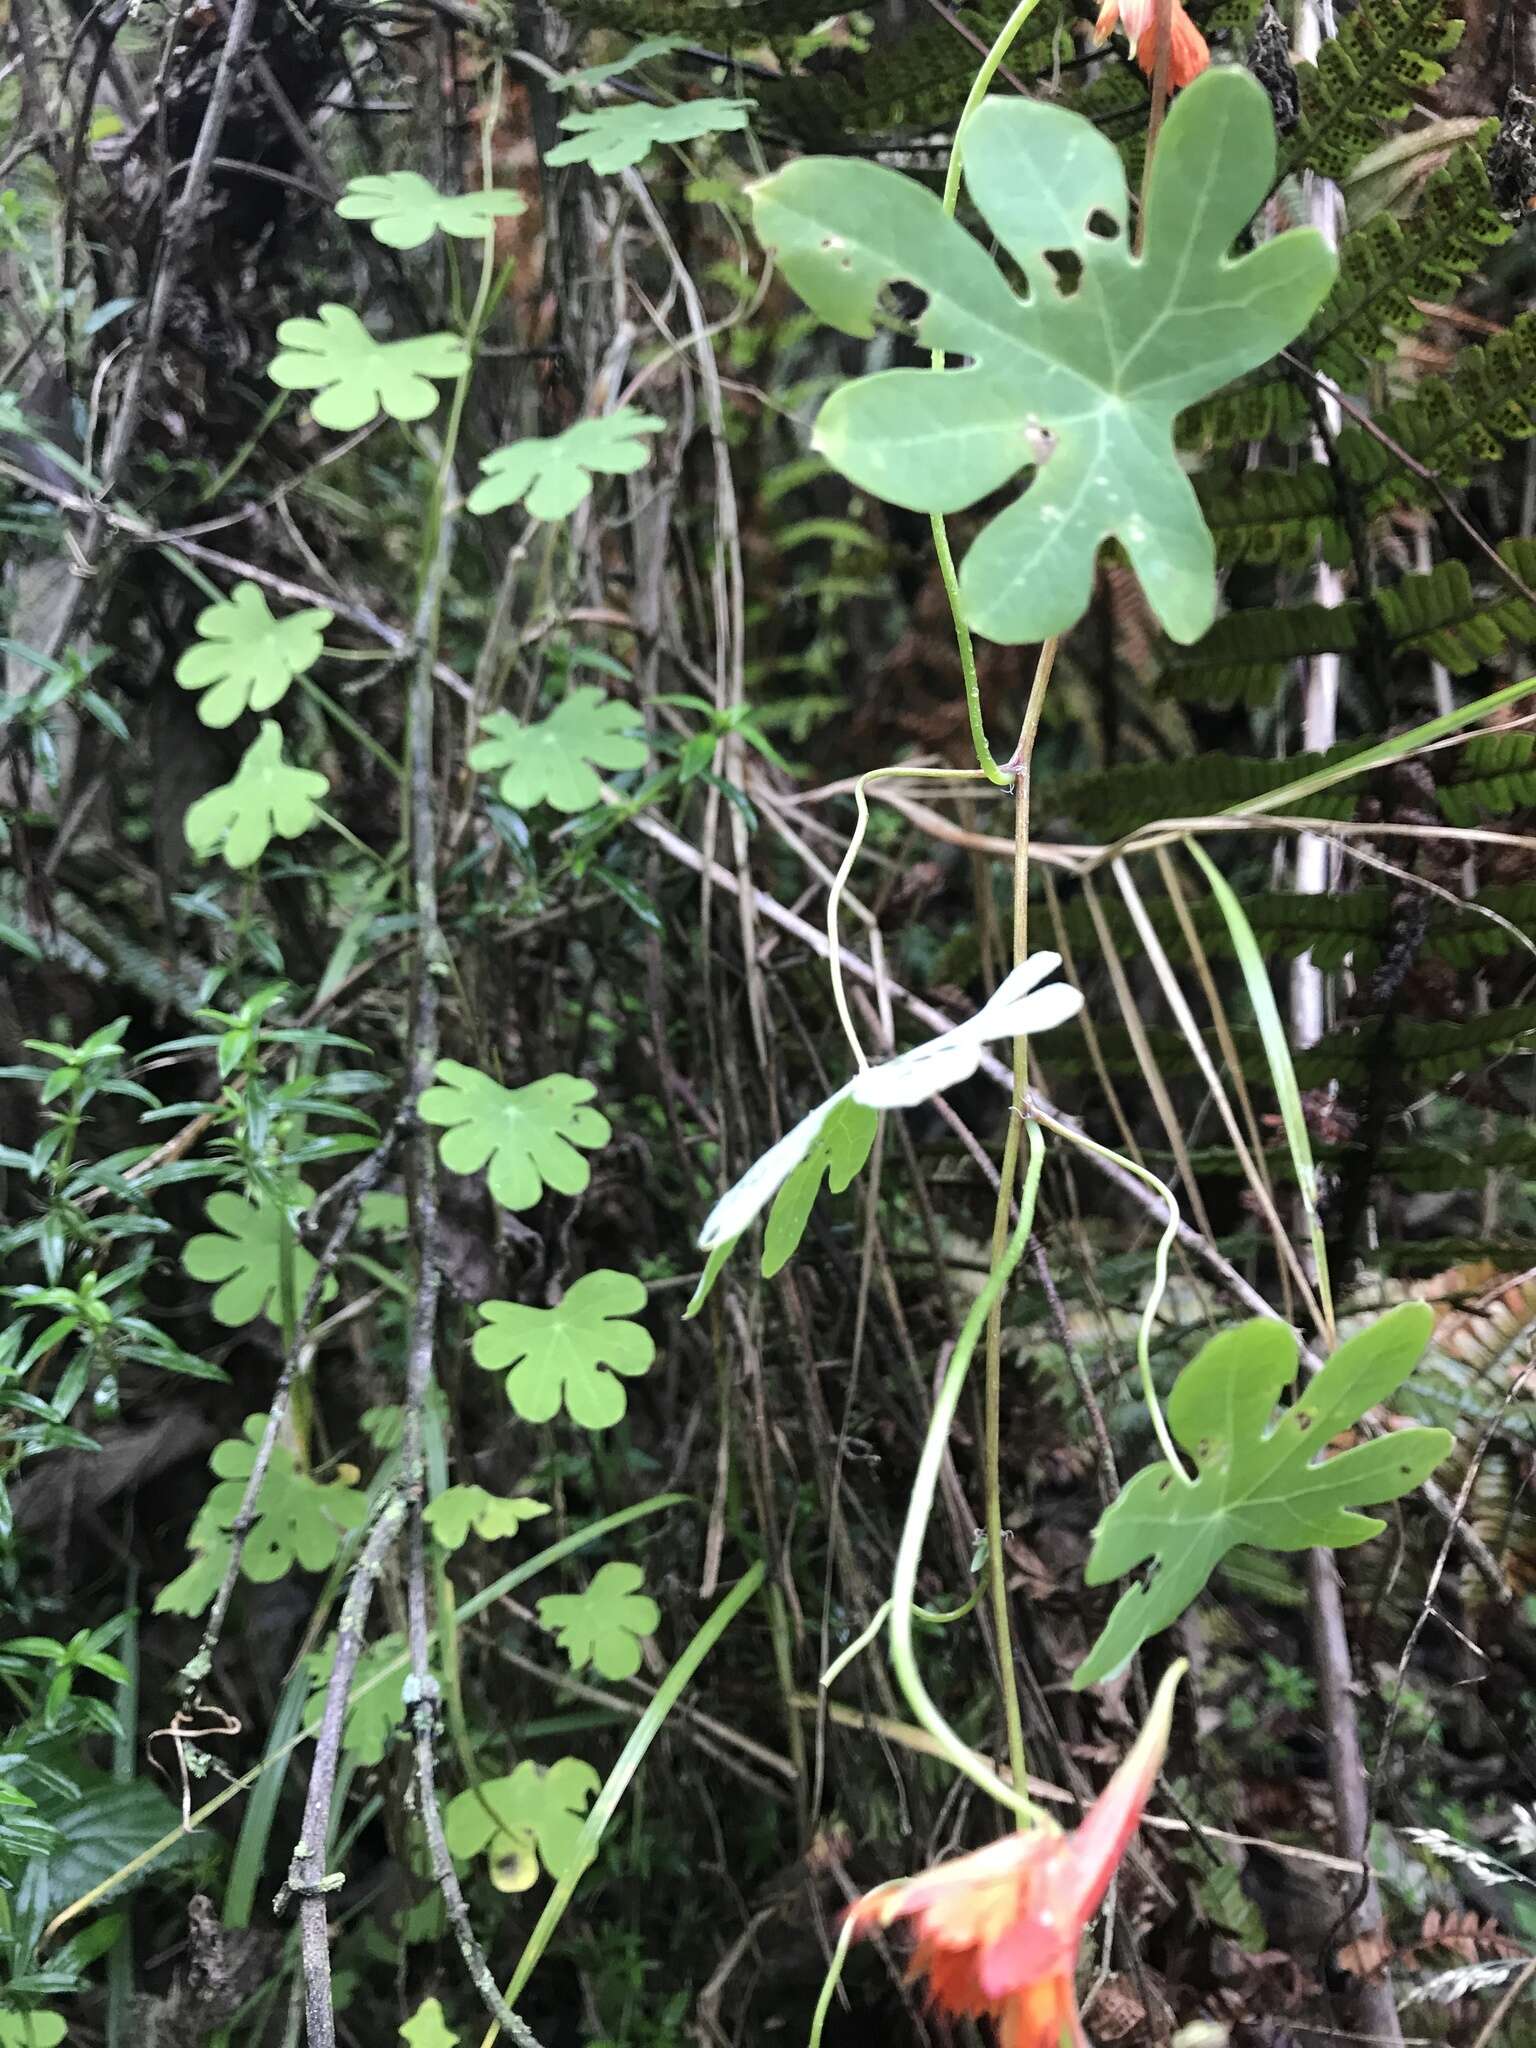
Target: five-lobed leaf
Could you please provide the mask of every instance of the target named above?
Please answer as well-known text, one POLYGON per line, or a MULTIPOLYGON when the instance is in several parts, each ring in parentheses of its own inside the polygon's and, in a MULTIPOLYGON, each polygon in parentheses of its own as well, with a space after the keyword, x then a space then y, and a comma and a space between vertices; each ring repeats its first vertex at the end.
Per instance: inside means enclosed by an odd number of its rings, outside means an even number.
POLYGON ((296 838, 311 828, 317 817, 317 804, 330 787, 324 775, 284 761, 281 728, 274 720, 263 721, 257 738, 246 751, 232 780, 195 801, 186 811, 185 834, 192 851, 205 859, 220 851, 229 866, 237 869, 251 866, 263 854, 273 837, 296 838))
MULTIPOLYGON (((182 1266, 191 1278, 217 1287, 211 1306, 216 1321, 235 1328, 264 1316, 275 1323, 280 1320, 281 1249, 285 1217, 277 1206, 264 1201, 254 1202, 230 1189, 211 1194, 204 1210, 213 1230, 193 1236, 182 1251, 182 1266)), ((302 1302, 316 1271, 315 1259, 299 1245, 293 1245, 293 1284, 295 1304, 302 1302)), ((313 1196, 306 1186, 294 1187, 295 1207, 307 1207, 313 1196)), ((336 1291, 334 1281, 327 1281, 322 1298, 329 1299, 336 1291)))
POLYGON ((471 514, 486 514, 520 501, 535 518, 552 521, 566 517, 590 494, 596 474, 630 474, 644 467, 652 452, 646 437, 664 428, 665 420, 625 404, 608 414, 580 420, 556 435, 524 439, 501 448, 481 460, 482 478, 465 501, 471 514))
POLYGON ((456 379, 471 366, 463 339, 445 332, 388 341, 377 341, 352 309, 330 302, 319 307, 317 316, 285 319, 276 330, 280 351, 268 367, 267 376, 283 389, 316 392, 310 409, 317 424, 348 432, 370 424, 382 412, 397 420, 410 423, 430 416, 440 398, 432 380, 456 379))
POLYGON ((1245 71, 1209 70, 1178 95, 1159 138, 1142 209, 1143 248, 1132 253, 1124 172, 1115 145, 1080 115, 1042 101, 988 99, 965 126, 965 186, 985 225, 1024 274, 1023 295, 925 187, 889 168, 843 158, 797 160, 753 189, 757 234, 819 317, 856 336, 873 334, 886 287, 904 281, 926 296, 915 334, 924 346, 966 359, 964 368, 886 370, 842 385, 820 411, 814 444, 859 487, 913 510, 948 514, 972 505, 1031 468, 1031 487, 981 528, 960 572, 964 616, 977 631, 1004 643, 1041 640, 1068 630, 1087 608, 1098 546, 1113 536, 1126 551, 1151 605, 1174 640, 1192 642, 1210 627, 1216 600, 1213 543, 1172 441, 1180 410, 1268 358, 1303 329, 1333 280, 1335 258, 1315 229, 1290 230, 1235 260, 1227 253, 1268 191, 1274 171, 1274 124, 1265 92, 1245 71))
POLYGON ((609 1269, 599 1269, 576 1280, 556 1307, 542 1309, 493 1299, 479 1305, 485 1324, 474 1336, 472 1350, 476 1363, 488 1370, 506 1370, 507 1397, 518 1414, 534 1424, 550 1421, 563 1405, 573 1421, 590 1430, 607 1429, 623 1416, 627 1403, 624 1386, 613 1374, 636 1376, 646 1373, 655 1356, 654 1340, 643 1326, 627 1319, 646 1304, 646 1288, 639 1278, 609 1269))
POLYGON ((556 1633, 558 1645, 566 1653, 574 1672, 593 1665, 601 1675, 613 1681, 633 1677, 641 1665, 641 1640, 655 1632, 661 1616, 656 1602, 642 1591, 643 1567, 628 1561, 612 1561, 602 1566, 582 1594, 552 1595, 538 1601, 539 1623, 556 1633))
POLYGON ((584 685, 572 690, 546 718, 527 725, 507 713, 493 713, 481 721, 487 736, 469 752, 470 766, 482 772, 502 771, 498 795, 511 807, 524 811, 542 802, 570 815, 590 808, 600 800, 603 786, 595 768, 615 770, 643 767, 647 756, 646 740, 637 734, 638 713, 624 701, 608 697, 596 686, 584 685))
POLYGON ((1418 1361, 1433 1329, 1433 1312, 1423 1304, 1403 1304, 1344 1341, 1298 1400, 1274 1419, 1276 1403, 1298 1368, 1297 1340, 1286 1325, 1254 1320, 1212 1338, 1181 1372, 1167 1406, 1172 1435, 1192 1458, 1199 1476, 1185 1484, 1162 1461, 1138 1473, 1101 1518, 1085 1572, 1088 1584, 1105 1584, 1152 1559, 1151 1576, 1125 1592, 1072 1682, 1080 1688, 1118 1674, 1145 1640, 1175 1622, 1200 1593, 1218 1562, 1239 1543, 1278 1550, 1355 1546, 1382 1531, 1381 1520, 1352 1510, 1397 1499, 1421 1483, 1447 1453, 1453 1440, 1444 1429, 1401 1428, 1329 1457, 1326 1446, 1400 1386, 1418 1361))
MULTIPOLYGON (((367 1516, 367 1501, 344 1478, 322 1483, 296 1467, 292 1451, 280 1441, 274 1445, 257 1499, 255 1517, 241 1552, 241 1571, 251 1582, 265 1585, 285 1575, 295 1564, 314 1572, 333 1563, 346 1533, 359 1527, 367 1516)), ((245 1419, 243 1437, 217 1444, 208 1461, 221 1482, 212 1488, 189 1533, 190 1564, 156 1596, 154 1612, 203 1613, 220 1585, 231 1554, 230 1532, 237 1518, 267 1420, 263 1414, 245 1419)))
POLYGON ((497 218, 519 215, 527 204, 517 192, 491 189, 444 196, 421 173, 407 169, 384 173, 366 174, 351 178, 335 209, 340 218, 368 224, 375 241, 394 250, 408 250, 420 247, 440 231, 464 239, 480 239, 493 229, 497 218))
POLYGON ((569 138, 547 152, 545 161, 553 166, 585 162, 601 175, 637 166, 656 144, 692 141, 711 133, 743 130, 748 124, 751 105, 746 100, 705 97, 669 106, 632 102, 565 116, 559 124, 569 138))
POLYGON ((425 1122, 445 1129, 439 1144, 440 1157, 449 1170, 468 1174, 486 1168, 489 1191, 502 1206, 517 1211, 537 1203, 547 1186, 567 1195, 583 1192, 590 1181, 590 1165, 581 1152, 599 1149, 608 1142, 612 1129, 603 1114, 589 1105, 596 1091, 592 1084, 567 1074, 552 1075, 518 1089, 509 1089, 479 1071, 453 1060, 440 1060, 434 1068, 438 1084, 423 1092, 418 1111, 425 1122))
POLYGON ((195 620, 199 641, 183 653, 175 666, 175 679, 183 689, 203 691, 196 706, 200 721, 211 728, 227 728, 246 710, 268 711, 283 698, 295 678, 310 669, 323 651, 323 634, 335 615, 324 607, 308 607, 279 619, 273 615, 259 586, 244 580, 234 586, 229 598, 205 609, 195 620))
POLYGON ((472 1528, 485 1542, 516 1534, 523 1522, 548 1514, 548 1505, 526 1496, 497 1496, 475 1484, 460 1484, 445 1489, 426 1508, 423 1518, 438 1543, 448 1550, 458 1550, 467 1540, 472 1528))
POLYGON ((493 1882, 502 1890, 526 1890, 537 1878, 535 1854, 551 1877, 558 1879, 569 1869, 576 1850, 588 1804, 602 1783, 594 1769, 582 1760, 564 1756, 546 1769, 526 1759, 508 1776, 489 1780, 451 1800, 444 1814, 444 1830, 449 1850, 461 1859, 487 1852, 493 1882))

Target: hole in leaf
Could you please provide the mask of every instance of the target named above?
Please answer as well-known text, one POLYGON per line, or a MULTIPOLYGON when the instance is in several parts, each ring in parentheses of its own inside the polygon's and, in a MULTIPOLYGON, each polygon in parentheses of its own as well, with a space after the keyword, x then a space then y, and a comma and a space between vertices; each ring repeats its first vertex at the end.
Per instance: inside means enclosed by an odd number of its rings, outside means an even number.
POLYGON ((1081 281, 1083 266, 1081 257, 1073 250, 1046 250, 1044 256, 1054 275, 1059 296, 1070 299, 1077 291, 1081 281))
POLYGON ((1313 1418, 1306 1410, 1296 1409, 1296 1423, 1298 1430, 1305 1432, 1311 1427, 1313 1418))
POLYGON ((1120 232, 1120 225, 1109 213, 1102 209, 1096 208, 1089 214, 1086 225, 1089 233, 1102 240, 1111 241, 1117 238, 1120 232))
POLYGON ((893 280, 883 286, 879 295, 879 307, 885 316, 906 326, 914 326, 919 322, 929 303, 929 293, 907 280, 893 280))

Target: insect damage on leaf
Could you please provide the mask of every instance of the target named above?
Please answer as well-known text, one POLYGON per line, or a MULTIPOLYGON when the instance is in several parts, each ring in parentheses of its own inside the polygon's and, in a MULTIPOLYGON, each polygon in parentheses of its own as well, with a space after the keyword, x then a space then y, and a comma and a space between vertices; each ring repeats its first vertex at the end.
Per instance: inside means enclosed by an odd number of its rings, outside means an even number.
POLYGON ((1403 1304, 1341 1344, 1301 1397, 1272 1421, 1279 1396, 1297 1371, 1297 1341, 1287 1326, 1256 1318, 1207 1342, 1178 1378, 1168 1403, 1169 1428, 1197 1467, 1193 1483, 1160 1462, 1137 1473, 1101 1519, 1084 1575, 1090 1586, 1118 1578, 1151 1560, 1148 1579, 1125 1592, 1072 1682, 1078 1688, 1114 1677, 1148 1638, 1173 1624, 1203 1589, 1217 1563, 1239 1543, 1281 1551, 1357 1545, 1382 1531, 1382 1521, 1353 1510, 1398 1499, 1426 1479, 1452 1445, 1448 1431, 1429 1428, 1400 1429, 1331 1456, 1326 1446, 1402 1385, 1425 1349, 1433 1326, 1432 1311, 1422 1304, 1403 1304))
POLYGON ((1265 93, 1243 71, 1208 71, 1177 98, 1158 143, 1145 200, 1141 254, 1132 253, 1124 172, 1115 145, 1078 114, 1040 101, 986 100, 964 128, 965 186, 984 223, 1024 274, 1022 292, 925 187, 884 166, 843 159, 800 159, 753 188, 757 233, 817 315, 852 335, 872 336, 891 285, 908 283, 924 296, 914 333, 921 345, 965 359, 962 368, 886 370, 842 385, 821 409, 814 444, 857 486, 913 510, 947 514, 970 506, 1033 466, 1028 491, 983 526, 960 572, 963 609, 974 630, 1005 643, 1039 640, 1067 631, 1087 608, 1098 546, 1112 537, 1125 549, 1151 605, 1174 640, 1192 642, 1210 626, 1216 608, 1213 543, 1172 442, 1181 409, 1271 356, 1304 327, 1333 280, 1334 256, 1315 230, 1291 230, 1235 260, 1228 252, 1268 190, 1274 169, 1273 121, 1265 93))

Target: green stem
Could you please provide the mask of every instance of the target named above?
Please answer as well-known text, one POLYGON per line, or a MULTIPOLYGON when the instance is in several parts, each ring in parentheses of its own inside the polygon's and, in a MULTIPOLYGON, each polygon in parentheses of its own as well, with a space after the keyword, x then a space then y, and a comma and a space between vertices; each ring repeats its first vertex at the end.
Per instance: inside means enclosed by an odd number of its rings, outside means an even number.
MULTIPOLYGON (((971 738, 980 767, 990 781, 1001 786, 1009 779, 992 754, 984 728, 972 638, 963 614, 958 579, 942 514, 932 514, 930 522, 936 555, 952 618, 960 660, 971 738)), ((985 97, 1009 49, 1040 0, 1020 0, 978 69, 956 126, 942 196, 943 211, 952 218, 956 210, 962 167, 963 132, 973 112, 985 97)), ((932 351, 932 367, 937 370, 945 369, 944 350, 932 351)))
POLYGON ((1029 1157, 1020 1198, 1020 1216, 1011 1239, 969 1311, 945 1373, 919 1461, 896 1560, 891 1594, 890 1655, 896 1679, 916 1720, 929 1731, 956 1769, 1021 1819, 1033 1825, 1049 1824, 1027 1795, 1022 1776, 1011 1786, 950 1727, 927 1691, 917 1666, 913 1638, 916 1584, 923 1543, 953 1419, 975 1349, 995 1301, 999 1299, 1028 1243, 1046 1150, 1038 1126, 1031 1120, 1026 1126, 1029 1157))
POLYGON ((1138 1324, 1137 1351, 1141 1387, 1153 1430, 1164 1458, 1178 1478, 1187 1485, 1196 1484, 1184 1466, 1167 1425, 1152 1373, 1150 1357, 1150 1335, 1166 1291, 1169 1260, 1179 1221, 1178 1206, 1170 1189, 1139 1161, 1103 1145, 1036 1107, 1033 1113, 1035 1121, 1081 1149, 1123 1168, 1155 1191, 1167 1205, 1168 1217, 1155 1256, 1154 1278, 1138 1324))

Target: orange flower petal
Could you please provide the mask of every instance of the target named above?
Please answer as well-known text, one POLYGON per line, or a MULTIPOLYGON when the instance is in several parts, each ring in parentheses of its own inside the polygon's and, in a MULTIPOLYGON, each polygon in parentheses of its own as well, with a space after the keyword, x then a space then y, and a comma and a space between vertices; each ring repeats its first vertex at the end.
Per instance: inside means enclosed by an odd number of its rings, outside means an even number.
POLYGON ((1210 65, 1209 46, 1199 28, 1175 0, 1171 24, 1171 82, 1177 89, 1187 85, 1210 65))

